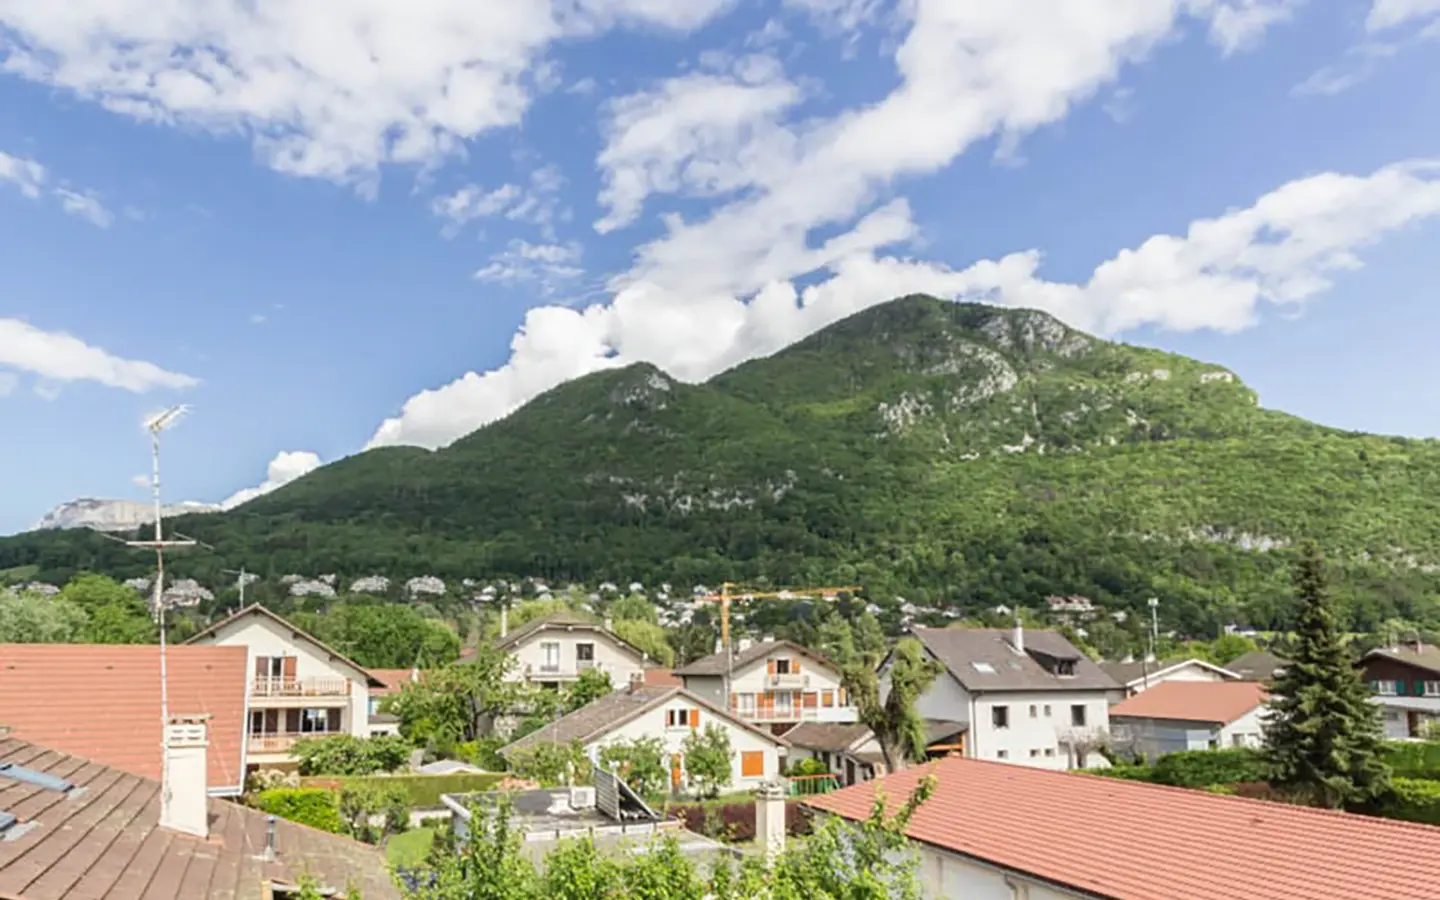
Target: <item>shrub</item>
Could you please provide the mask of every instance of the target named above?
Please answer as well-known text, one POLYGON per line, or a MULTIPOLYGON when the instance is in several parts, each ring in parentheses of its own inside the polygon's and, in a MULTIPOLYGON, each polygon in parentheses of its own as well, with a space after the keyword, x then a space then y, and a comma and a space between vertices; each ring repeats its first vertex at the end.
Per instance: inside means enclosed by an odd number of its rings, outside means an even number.
POLYGON ((338 807, 348 835, 366 843, 377 844, 389 835, 402 833, 410 821, 406 792, 400 787, 381 783, 381 779, 368 779, 342 787, 339 796, 338 807), (378 816, 384 820, 379 824, 373 824, 372 819, 378 816))
POLYGON ((307 778, 302 781, 307 787, 338 790, 366 785, 375 785, 382 788, 394 788, 404 793, 406 803, 411 809, 441 806, 441 794, 461 794, 493 790, 505 776, 497 773, 470 774, 459 773, 448 775, 373 776, 340 778, 307 778))
POLYGON ((342 833, 345 829, 335 792, 322 788, 303 787, 299 788, 276 788, 263 791, 255 796, 253 804, 258 809, 285 819, 329 832, 342 833))
POLYGON ((808 757, 789 767, 787 775, 791 777, 797 777, 830 774, 830 769, 821 761, 813 757, 808 757))
POLYGON ((1379 815, 1391 818, 1440 826, 1440 781, 1416 778, 1394 777, 1392 781, 1393 795, 1378 808, 1379 815))
POLYGON ((1268 774, 1259 753, 1252 748, 1229 748, 1217 750, 1186 751, 1168 754, 1159 758, 1153 766, 1153 781, 1160 784, 1196 788, 1212 785, 1266 780, 1268 774))
POLYGON ((1105 768, 1096 768, 1083 770, 1088 774, 1120 779, 1151 782, 1155 781, 1153 767, 1147 765, 1131 764, 1122 763, 1105 768))
POLYGON ((366 739, 348 735, 336 735, 319 738, 305 739, 296 743, 294 750, 301 775, 366 775, 378 772, 391 772, 401 767, 409 756, 410 748, 406 740, 394 735, 379 735, 366 739))
POLYGON ((1390 766, 1394 776, 1403 778, 1440 780, 1440 741, 1408 741, 1404 742, 1387 742, 1383 758, 1390 766))

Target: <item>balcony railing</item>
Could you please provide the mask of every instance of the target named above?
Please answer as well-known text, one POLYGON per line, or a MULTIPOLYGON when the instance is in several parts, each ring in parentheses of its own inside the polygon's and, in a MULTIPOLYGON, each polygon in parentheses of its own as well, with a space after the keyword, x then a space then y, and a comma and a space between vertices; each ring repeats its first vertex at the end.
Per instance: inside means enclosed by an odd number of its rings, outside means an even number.
POLYGON ((257 677, 252 682, 252 698, 319 697, 343 697, 349 694, 350 687, 348 679, 330 677, 310 678, 257 677))
POLYGON ((858 720, 858 711, 853 707, 775 707, 739 707, 732 704, 730 712, 742 720, 750 722, 811 722, 850 723, 858 720))
POLYGON ((610 671, 607 666, 592 660, 587 660, 566 664, 547 665, 543 663, 539 664, 527 664, 523 670, 524 677, 536 679, 557 678, 574 678, 584 671, 593 670, 610 671))
POLYGON ((767 676, 767 684, 771 686, 780 687, 803 687, 807 686, 809 681, 808 676, 800 673, 776 673, 767 676))
POLYGON ((249 735, 247 741, 247 749, 249 753, 274 753, 289 752, 297 742, 302 740, 324 738, 342 732, 310 732, 308 733, 275 733, 253 734, 249 735))

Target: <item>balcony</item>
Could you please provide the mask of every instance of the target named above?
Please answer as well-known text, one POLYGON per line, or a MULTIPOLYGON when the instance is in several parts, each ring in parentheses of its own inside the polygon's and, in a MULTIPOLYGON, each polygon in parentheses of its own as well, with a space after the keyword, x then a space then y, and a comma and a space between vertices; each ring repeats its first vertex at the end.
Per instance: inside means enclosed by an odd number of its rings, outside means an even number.
POLYGON ((350 693, 349 679, 333 677, 309 678, 259 677, 253 679, 251 687, 251 700, 313 699, 320 698, 348 698, 350 693))
POLYGON ((606 665, 593 661, 586 660, 573 663, 549 665, 543 664, 536 665, 530 664, 525 665, 522 671, 522 675, 526 680, 547 681, 555 681, 575 679, 582 673, 589 670, 610 671, 606 665))
POLYGON ((799 673, 779 673, 767 675, 766 680, 767 686, 777 688, 788 688, 797 689, 807 687, 809 683, 809 676, 799 673))
POLYGON ((333 736, 345 732, 322 732, 288 733, 270 733, 250 734, 247 738, 247 752, 252 755, 261 754, 289 754, 297 742, 308 739, 318 739, 333 736))
POLYGON ((858 712, 856 708, 848 706, 838 707, 779 707, 773 708, 737 707, 732 704, 730 712, 745 722, 786 723, 812 722, 829 723, 853 723, 858 721, 858 712))

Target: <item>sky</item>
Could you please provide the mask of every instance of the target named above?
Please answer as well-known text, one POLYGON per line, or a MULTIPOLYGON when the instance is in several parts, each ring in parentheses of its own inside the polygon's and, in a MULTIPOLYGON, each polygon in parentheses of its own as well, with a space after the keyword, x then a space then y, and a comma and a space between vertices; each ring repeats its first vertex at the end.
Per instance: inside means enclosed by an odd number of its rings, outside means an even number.
POLYGON ((27 529, 54 505, 79 497, 144 499, 149 453, 144 416, 181 402, 191 411, 164 439, 165 498, 234 505, 342 457, 381 445, 443 446, 574 376, 643 359, 691 382, 780 348, 855 311, 912 292, 1047 310, 1078 329, 1228 365, 1271 406, 1342 428, 1431 437, 1440 434, 1440 296, 1440 0, 560 0, 0 0, 0 534, 27 529))

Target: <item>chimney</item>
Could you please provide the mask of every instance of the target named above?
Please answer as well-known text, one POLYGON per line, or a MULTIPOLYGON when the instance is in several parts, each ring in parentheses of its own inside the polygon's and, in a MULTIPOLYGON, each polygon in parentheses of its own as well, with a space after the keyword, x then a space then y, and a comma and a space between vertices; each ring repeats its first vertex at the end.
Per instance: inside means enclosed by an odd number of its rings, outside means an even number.
POLYGON ((756 817, 755 840, 762 848, 766 865, 772 864, 784 851, 786 839, 786 789, 778 779, 764 782, 756 790, 755 813, 756 817))
POLYGON ((1015 650, 1019 653, 1025 653, 1024 634, 1023 625, 1017 617, 1013 630, 1012 643, 1015 650))
POLYGON ((502 605, 500 611, 500 637, 503 638, 507 636, 508 632, 508 606, 502 605))
POLYGON ((606 631, 613 631, 613 620, 612 616, 606 615, 603 621, 603 626, 606 631))
POLYGON ((644 685, 644 674, 641 672, 632 672, 629 682, 628 688, 628 692, 632 694, 644 685))
POLYGON ((164 764, 162 776, 162 801, 160 827, 204 838, 208 836, 208 788, 206 754, 208 745, 208 714, 196 715, 171 715, 167 721, 164 733, 164 764))

